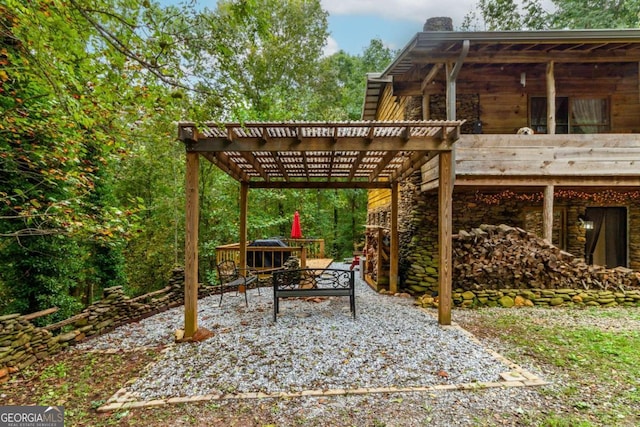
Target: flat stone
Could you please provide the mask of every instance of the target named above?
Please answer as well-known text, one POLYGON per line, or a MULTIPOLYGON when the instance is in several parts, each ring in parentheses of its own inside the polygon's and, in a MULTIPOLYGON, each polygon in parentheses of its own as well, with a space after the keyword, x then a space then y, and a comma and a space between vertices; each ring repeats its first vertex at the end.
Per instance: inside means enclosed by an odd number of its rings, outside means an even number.
POLYGON ((519 372, 515 371, 509 371, 511 372, 500 373, 500 377, 505 381, 522 381, 527 379, 526 377, 519 372))
POLYGON ((100 413, 116 411, 122 408, 123 403, 109 403, 111 404, 104 405, 98 408, 97 409, 96 411, 100 413))

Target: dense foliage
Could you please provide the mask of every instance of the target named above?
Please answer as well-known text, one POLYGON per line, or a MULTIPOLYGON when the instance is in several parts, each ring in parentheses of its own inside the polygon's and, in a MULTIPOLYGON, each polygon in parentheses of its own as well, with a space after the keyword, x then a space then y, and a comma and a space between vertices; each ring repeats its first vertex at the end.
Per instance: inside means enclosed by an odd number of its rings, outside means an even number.
POLYGON ((511 30, 587 29, 640 28, 640 0, 551 0, 552 8, 544 8, 547 3, 540 0, 478 0, 476 11, 468 12, 461 28, 468 30, 484 30, 488 31, 511 30))
MULTIPOLYGON (((362 56, 342 52, 325 58, 321 53, 328 34, 326 15, 317 0, 220 0, 214 10, 196 8, 194 1, 167 8, 148 0, 2 0, 0 12, 0 312, 31 312, 58 305, 57 317, 66 317, 99 296, 103 288, 122 284, 131 295, 164 286, 172 268, 183 261, 184 197, 184 150, 176 140, 176 120, 217 120, 221 121, 358 119, 366 72, 383 70, 393 54, 376 40, 362 56)), ((362 236, 366 205, 366 191, 305 191, 251 190, 250 197, 249 238, 287 235, 294 210, 300 210, 305 236, 325 238, 334 257, 350 253, 362 236)), ((217 245, 238 241, 238 186, 212 164, 200 162, 202 277, 217 245)))

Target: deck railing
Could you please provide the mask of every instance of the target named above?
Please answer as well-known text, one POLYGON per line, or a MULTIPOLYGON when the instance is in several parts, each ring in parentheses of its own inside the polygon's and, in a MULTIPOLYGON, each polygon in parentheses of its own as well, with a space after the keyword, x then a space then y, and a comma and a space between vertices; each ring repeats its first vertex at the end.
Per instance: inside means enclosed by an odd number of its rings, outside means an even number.
MULTIPOLYGON (((308 255, 306 247, 302 246, 285 247, 273 246, 247 246, 247 265, 256 270, 270 270, 277 266, 283 266, 289 256, 296 256, 300 259, 301 267, 305 268, 308 255)), ((216 247, 216 264, 226 260, 232 260, 239 265, 240 253, 240 248, 239 243, 234 243, 216 247)))
POLYGON ((306 248, 307 257, 317 259, 325 258, 325 239, 282 239, 282 241, 288 245, 293 247, 298 246, 306 248))

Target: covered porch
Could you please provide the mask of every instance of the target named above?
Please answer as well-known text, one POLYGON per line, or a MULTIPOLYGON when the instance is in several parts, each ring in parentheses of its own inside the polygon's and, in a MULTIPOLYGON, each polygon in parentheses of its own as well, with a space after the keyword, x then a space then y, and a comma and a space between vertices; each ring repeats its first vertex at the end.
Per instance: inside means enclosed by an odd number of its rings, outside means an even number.
POLYGON ((399 262, 398 221, 399 182, 419 170, 428 160, 437 159, 439 166, 439 227, 438 236, 440 252, 439 288, 440 292, 439 323, 445 325, 451 324, 451 238, 452 234, 451 211, 454 170, 452 152, 455 142, 460 136, 460 121, 399 121, 385 122, 368 121, 364 122, 329 123, 299 122, 285 123, 203 124, 179 123, 178 134, 186 149, 186 225, 185 248, 185 338, 191 338, 198 329, 197 309, 198 279, 198 222, 199 210, 198 173, 200 157, 210 161, 240 183, 239 265, 247 265, 247 227, 248 193, 250 188, 329 189, 390 189, 392 198, 389 288, 391 292, 397 292, 399 262))

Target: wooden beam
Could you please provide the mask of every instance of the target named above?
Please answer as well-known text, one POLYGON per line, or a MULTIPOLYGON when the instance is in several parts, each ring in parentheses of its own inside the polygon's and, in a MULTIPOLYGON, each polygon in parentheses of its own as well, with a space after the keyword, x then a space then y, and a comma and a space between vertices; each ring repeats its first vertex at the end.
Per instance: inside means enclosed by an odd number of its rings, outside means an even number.
POLYGON ((398 292, 399 264, 399 245, 398 222, 399 196, 399 184, 397 181, 392 184, 391 191, 391 213, 390 246, 390 267, 389 276, 390 274, 389 289, 393 295, 398 292))
POLYGON ((184 302, 185 306, 184 321, 184 338, 192 338, 198 328, 197 310, 198 292, 198 240, 199 218, 199 196, 198 192, 199 156, 197 153, 192 153, 186 152, 186 210, 185 214, 186 218, 185 239, 185 281, 184 302))
POLYGON ((254 154, 250 152, 241 152, 240 155, 249 163, 264 180, 268 181, 270 178, 266 171, 262 167, 260 163, 256 158, 254 154))
POLYGON ((375 181, 371 182, 367 181, 292 181, 272 181, 268 182, 260 181, 249 181, 248 184, 251 188, 263 188, 302 189, 390 189, 391 181, 375 181))
POLYGON ((187 152, 229 152, 233 151, 240 152, 246 151, 255 152, 267 151, 274 152, 301 151, 386 151, 390 149, 400 151, 447 151, 451 148, 450 141, 432 136, 411 136, 407 141, 401 136, 391 136, 387 137, 375 137, 372 141, 365 137, 357 137, 339 138, 335 143, 331 137, 313 137, 303 138, 303 143, 299 143, 296 139, 291 137, 273 138, 266 144, 262 138, 237 138, 231 143, 224 138, 202 138, 197 141, 187 145, 187 152))
POLYGON ((640 176, 564 176, 481 176, 457 175, 455 185, 469 187, 542 187, 550 185, 558 187, 640 187, 640 176))
POLYGON ((225 153, 211 153, 205 152, 201 153, 205 158, 218 167, 226 173, 233 178, 238 181, 247 180, 248 178, 244 172, 233 162, 229 158, 225 153))
MULTIPOLYGON (((479 69, 474 73, 467 70, 462 73, 456 84, 456 89, 458 94, 477 94, 490 96, 498 92, 510 92, 514 86, 515 77, 509 83, 505 79, 495 78, 491 79, 492 74, 483 69, 479 69)), ((398 97, 432 95, 440 95, 444 93, 446 89, 446 84, 441 81, 437 81, 430 85, 423 91, 420 88, 420 81, 413 80, 409 81, 399 81, 394 83, 394 94, 398 97)), ((606 82, 599 80, 597 86, 594 86, 591 96, 606 97, 611 93, 617 91, 615 82, 608 78, 606 82)), ((567 77, 560 78, 556 75, 557 86, 562 88, 564 92, 571 93, 583 91, 585 86, 576 80, 571 80, 567 77)), ((529 86, 533 78, 527 78, 527 86, 529 86)))
POLYGON ((441 152, 439 155, 439 169, 438 220, 439 265, 439 293, 438 320, 440 325, 451 325, 452 290, 452 205, 453 183, 452 178, 453 164, 451 152, 441 152))
MULTIPOLYGON (((493 64, 497 63, 506 64, 528 64, 545 63, 551 59, 557 63, 622 63, 637 62, 640 58, 640 52, 636 51, 628 51, 619 53, 613 52, 608 54, 587 52, 546 52, 548 51, 537 52, 530 50, 525 50, 517 52, 488 52, 485 54, 478 54, 475 52, 470 52, 464 63, 475 64, 493 64)), ((457 52, 446 53, 430 52, 423 53, 413 53, 411 56, 412 63, 419 65, 446 63, 455 60, 458 56, 457 52)))
POLYGON ((585 151, 593 149, 623 148, 627 149, 640 148, 640 134, 625 133, 612 134, 561 134, 551 135, 543 134, 527 135, 505 134, 462 134, 456 145, 460 150, 473 148, 478 149, 501 147, 512 148, 523 147, 537 148, 540 147, 551 147, 555 149, 569 146, 574 149, 583 148, 585 151))
POLYGON ((556 110, 556 101, 555 103, 556 92, 554 70, 554 62, 550 60, 547 64, 546 73, 547 102, 547 134, 552 135, 556 133, 556 118, 555 114, 556 110))
POLYGON ((289 178, 288 174, 280 157, 277 153, 274 156, 278 170, 279 170, 285 180, 288 180, 289 178))
POLYGON ((247 255, 247 228, 248 206, 248 195, 249 185, 245 182, 241 182, 240 195, 240 212, 239 235, 239 267, 243 269, 247 267, 246 253, 247 255))
POLYGON ((373 182, 395 156, 397 153, 397 151, 388 151, 383 155, 381 160, 378 163, 376 167, 369 177, 369 182, 373 182))
POLYGON ((405 160, 401 166, 394 173, 391 179, 393 181, 402 181, 416 171, 420 169, 422 165, 426 163, 435 153, 413 152, 410 157, 405 160))
POLYGON ((360 151, 354 160, 350 170, 349 177, 349 181, 353 180, 360 166, 362 161, 367 154, 367 152, 365 151, 360 151))
MULTIPOLYGON (((434 80, 438 73, 443 67, 444 64, 434 64, 427 75, 426 76, 422 81, 421 84, 421 91, 424 92, 428 85, 434 80)), ((423 117, 424 120, 429 120, 427 119, 423 117)))
POLYGON ((553 229, 553 216, 554 194, 554 185, 547 185, 544 190, 543 213, 543 239, 547 241, 548 243, 552 243, 553 229))
POLYGON ((307 156, 306 152, 302 152, 303 165, 307 181, 310 179, 309 174, 309 168, 307 156))

